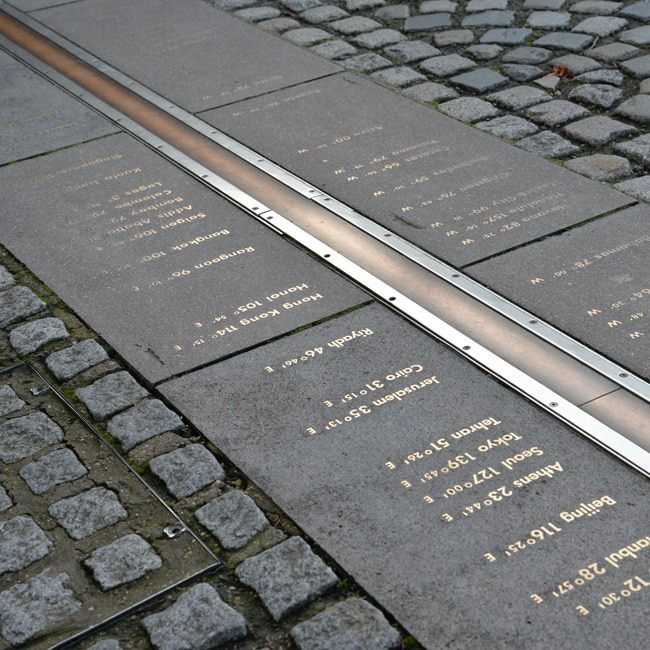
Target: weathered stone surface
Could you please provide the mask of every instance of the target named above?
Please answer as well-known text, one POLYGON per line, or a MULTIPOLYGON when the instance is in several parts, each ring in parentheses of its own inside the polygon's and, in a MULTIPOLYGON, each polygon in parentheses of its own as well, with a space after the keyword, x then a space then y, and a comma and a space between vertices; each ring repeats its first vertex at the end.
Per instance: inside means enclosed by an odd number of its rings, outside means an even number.
POLYGON ((497 44, 505 46, 509 46, 518 45, 524 42, 531 34, 533 30, 521 28, 500 28, 490 30, 483 35, 480 40, 481 43, 492 44, 497 44))
POLYGON ((462 19, 461 24, 464 27, 487 27, 491 26, 498 27, 509 27, 514 23, 515 15, 513 11, 503 11, 493 10, 469 15, 462 19))
POLYGON ((469 97, 462 97, 443 103, 437 108, 442 112, 458 120, 465 122, 472 123, 500 115, 500 110, 488 102, 479 98, 469 97))
POLYGON ((303 12, 310 9, 321 5, 322 4, 320 0, 280 0, 280 4, 288 9, 293 12, 303 12))
POLYGON ((48 627, 65 619, 79 610, 82 606, 81 602, 74 598, 73 592, 65 586, 71 577, 66 573, 55 574, 52 570, 48 569, 32 578, 17 584, 0 593, 0 630, 4 638, 13 644, 20 644, 45 631, 48 627))
POLYGON ((606 144, 620 137, 635 134, 637 131, 634 127, 623 123, 605 116, 592 116, 563 127, 563 131, 571 137, 579 141, 594 146, 598 146, 606 144))
POLYGON ((42 311, 46 308, 46 304, 32 292, 29 288, 22 286, 16 286, 0 293, 0 328, 3 328, 14 323, 24 320, 42 311))
POLYGON ((65 381, 90 368, 108 359, 108 355, 102 346, 94 339, 86 339, 67 348, 50 354, 46 359, 46 364, 48 368, 55 376, 59 381, 65 381))
POLYGON ((552 58, 553 52, 550 50, 538 47, 522 46, 506 53, 503 58, 503 62, 510 63, 530 64, 530 65, 543 63, 552 58))
POLYGON ((89 472, 71 449, 62 449, 54 451, 23 467, 19 473, 34 494, 41 494, 62 483, 73 481, 85 475, 89 472))
POLYGON ((298 45, 308 46, 317 44, 332 38, 331 34, 324 30, 317 28, 301 28, 284 32, 283 37, 295 44, 298 45))
POLYGON ((105 639, 89 647, 88 650, 122 650, 122 647, 118 641, 114 639, 105 639))
POLYGON ((409 17, 405 22, 404 27, 404 31, 408 33, 409 32, 430 31, 446 29, 452 26, 451 17, 448 13, 436 13, 434 14, 427 14, 409 17))
POLYGON ((532 135, 538 132, 539 128, 534 124, 520 117, 509 115, 478 123, 475 126, 479 129, 490 133, 498 137, 516 140, 532 135))
POLYGON ((247 559, 236 569, 236 573, 242 582, 255 590, 275 621, 279 621, 293 611, 305 605, 321 595, 336 584, 337 578, 333 571, 313 552, 301 537, 293 537, 256 556, 247 559))
POLYGON ((203 445, 193 444, 156 457, 150 461, 150 470, 163 481, 171 493, 178 498, 183 498, 191 495, 214 482, 225 478, 225 472, 215 457, 203 445))
POLYGON ((373 31, 382 27, 381 23, 369 18, 361 16, 354 16, 329 23, 329 27, 338 32, 350 36, 373 31))
POLYGON ((0 513, 4 512, 13 506, 14 504, 11 498, 4 487, 0 484, 0 513))
POLYGON ((543 73, 542 69, 537 66, 521 64, 503 64, 501 67, 501 71, 509 77, 518 82, 528 82, 535 79, 538 79, 543 73))
POLYGON ((417 100, 423 102, 432 102, 436 103, 451 99, 458 97, 458 92, 444 84, 432 82, 427 82, 404 89, 404 94, 417 100))
POLYGON ((562 32, 552 32, 541 37, 535 40, 533 45, 538 47, 554 49, 564 49, 573 52, 581 51, 590 45, 593 40, 593 36, 562 32))
POLYGON ((565 163, 566 167, 576 172, 602 182, 614 182, 632 174, 632 167, 627 159, 619 156, 596 154, 594 155, 581 157, 570 160, 565 163))
POLYGON ((623 102, 615 109, 614 114, 640 124, 650 124, 650 95, 643 94, 639 94, 623 102))
POLYGON ((75 496, 64 498, 50 505, 48 509, 51 516, 59 522, 73 539, 77 540, 88 536, 102 529, 128 518, 128 513, 123 507, 115 493, 103 487, 98 487, 83 492, 75 496))
POLYGON ((639 79, 650 77, 650 55, 646 55, 619 62, 620 68, 625 72, 639 79))
POLYGON ((376 10, 374 14, 375 17, 386 21, 405 20, 410 17, 410 6, 403 4, 398 5, 391 5, 382 7, 376 10))
POLYGON ((615 42, 600 46, 589 50, 590 57, 608 63, 612 63, 628 59, 636 55, 640 50, 632 45, 615 42))
MULTIPOLYGON (((642 1, 643 2, 638 2, 623 8, 619 11, 619 15, 627 16, 643 22, 650 22, 650 2, 642 1)), ((614 3, 620 5, 621 3, 614 3)))
POLYGON ((309 50, 328 59, 336 59, 341 58, 355 54, 359 50, 345 41, 337 40, 333 40, 316 45, 309 50))
POLYGON ((12 463, 23 459, 51 445, 62 441, 64 436, 63 432, 59 426, 45 414, 39 411, 10 420, 0 425, 0 459, 5 463, 12 463))
POLYGON ((517 145, 526 150, 546 158, 565 158, 579 152, 579 148, 555 133, 547 131, 544 131, 529 137, 518 140, 517 145))
POLYGON ((8 385, 0 385, 0 417, 4 416, 21 409, 25 406, 25 402, 17 396, 14 390, 8 385))
POLYGON ((368 72, 384 68, 390 67, 393 65, 391 61, 375 53, 365 53, 345 59, 341 64, 348 69, 359 72, 368 72))
POLYGON ((377 71, 371 74, 371 78, 375 79, 385 84, 401 88, 411 85, 419 81, 426 81, 426 77, 409 67, 404 66, 377 71))
POLYGON ((306 22, 312 24, 317 24, 329 22, 342 19, 349 16, 348 12, 339 7, 332 5, 323 5, 306 10, 301 13, 300 18, 306 22))
POLYGON ((560 99, 536 105, 527 109, 526 114, 533 120, 551 127, 560 126, 566 123, 590 115, 590 110, 569 101, 560 99))
POLYGON ((158 399, 147 400, 128 410, 113 417, 109 422, 107 428, 109 433, 119 441, 125 451, 129 451, 138 444, 155 436, 168 431, 176 432, 182 430, 184 425, 179 416, 168 408, 158 399))
POLYGON ((384 50, 385 54, 395 58, 401 63, 409 63, 440 55, 441 51, 424 41, 416 40, 408 40, 388 46, 384 50))
POLYGON ((57 318, 42 318, 19 326, 10 332, 10 343, 19 356, 25 356, 34 352, 44 345, 51 342, 63 339, 69 336, 68 332, 63 321, 57 318))
POLYGON ((391 29, 377 29, 377 30, 357 36, 353 39, 354 43, 362 47, 369 49, 376 49, 381 48, 401 42, 406 40, 406 37, 399 31, 391 29))
POLYGON ((151 571, 158 569, 162 566, 162 561, 148 542, 139 535, 135 534, 129 534, 108 545, 95 550, 84 563, 93 571, 93 577, 104 591, 111 589, 122 584, 134 581, 151 571))
MULTIPOLYGON (((573 32, 589 34, 603 38, 610 36, 618 32, 628 24, 628 21, 622 18, 618 18, 597 16, 585 19, 578 24, 573 28, 573 32)), ((628 42, 634 42, 633 40, 628 42)), ((620 40, 625 40, 621 38, 620 40)))
POLYGON ((457 3, 449 0, 425 0, 420 5, 419 10, 421 14, 432 13, 454 13, 458 7, 457 3))
POLYGON ((296 45, 307 46, 312 46, 316 44, 322 43, 332 39, 332 34, 320 28, 307 28, 301 27, 301 28, 285 31, 282 36, 296 45))
POLYGON ((461 73, 476 66, 476 63, 470 59, 457 54, 452 54, 448 55, 438 56, 420 62, 420 68, 426 72, 438 77, 446 77, 461 73))
POLYGON ((571 15, 565 12, 543 11, 535 11, 530 14, 526 21, 526 25, 534 29, 548 30, 555 29, 561 29, 567 26, 571 20, 571 15))
POLYGON ((508 83, 508 79, 499 73, 490 69, 482 68, 457 75, 449 78, 449 82, 455 85, 468 90, 479 93, 485 93, 503 86, 508 83))
MULTIPOLYGON (((619 41, 636 45, 648 45, 650 42, 650 26, 644 26, 642 27, 638 27, 634 29, 627 30, 618 36, 619 41)), ((612 21, 616 19, 608 19, 612 21)))
POLYGON ((637 162, 643 163, 646 167, 650 166, 650 134, 645 134, 627 142, 619 143, 614 144, 613 148, 615 152, 619 153, 637 162))
POLYGON ((622 98, 623 94, 622 90, 607 84, 585 84, 572 89, 567 98, 589 105, 596 105, 605 108, 609 108, 622 98))
POLYGON ((479 44, 468 47, 466 51, 476 60, 481 61, 485 61, 493 59, 503 52, 503 47, 496 44, 479 44))
POLYGON ((11 286, 15 284, 14 276, 8 272, 4 266, 0 265, 0 290, 11 286))
POLYGON ((607 0, 584 0, 570 6, 570 11, 574 13, 585 14, 594 14, 609 15, 620 9, 623 3, 619 2, 614 2, 607 0))
POLYGON ((624 81, 624 76, 619 70, 600 69, 581 74, 575 77, 575 81, 590 84, 607 84, 615 86, 621 86, 624 81))
POLYGON ((195 514, 198 521, 212 533, 223 547, 227 549, 235 549, 243 547, 256 535, 266 528, 269 524, 267 518, 250 497, 240 490, 232 490, 217 498, 197 510, 195 514))
POLYGON ((524 86, 521 86, 490 94, 486 99, 508 109, 518 111, 531 106, 550 101, 552 96, 540 89, 524 86))
POLYGON ((436 32, 433 36, 435 45, 439 47, 466 45, 473 43, 475 39, 472 30, 464 29, 457 29, 440 32, 436 32))
POLYGON ((366 601, 359 598, 352 598, 337 604, 314 617, 294 627, 290 635, 301 650, 338 650, 344 648, 348 650, 389 650, 401 647, 401 639, 399 634, 388 622, 380 611, 366 601))
POLYGON ((465 9, 467 13, 475 13, 493 10, 506 10, 508 5, 508 0, 469 0, 465 9))
POLYGON ((591 58, 575 54, 570 54, 555 58, 550 61, 551 65, 560 67, 569 68, 571 76, 575 76, 599 69, 603 66, 598 62, 591 58))
POLYGON ((296 29, 302 26, 299 22, 293 18, 285 17, 279 17, 258 23, 257 26, 266 31, 280 34, 292 29, 296 29))
POLYGON ((650 201, 650 175, 644 176, 617 183, 615 188, 635 198, 645 201, 650 201))
POLYGON ((350 11, 362 11, 382 6, 386 4, 385 0, 346 0, 346 8, 350 11))
POLYGON ((275 18, 281 15, 280 10, 272 7, 253 7, 239 10, 234 13, 234 15, 243 20, 255 23, 275 18))
POLYGON ((152 643, 159 650, 207 650, 244 637, 248 633, 244 617, 222 601, 215 589, 207 584, 198 584, 181 595, 174 604, 163 611, 146 617, 142 622, 148 633, 152 643))
POLYGON ((148 395, 148 391, 144 388, 126 371, 121 371, 105 376, 87 387, 76 389, 75 394, 89 410, 95 420, 102 421, 131 406, 148 395))
POLYGON ((21 515, 5 521, 0 521, 0 575, 5 573, 18 571, 43 558, 48 554, 53 544, 46 534, 31 517, 21 515))

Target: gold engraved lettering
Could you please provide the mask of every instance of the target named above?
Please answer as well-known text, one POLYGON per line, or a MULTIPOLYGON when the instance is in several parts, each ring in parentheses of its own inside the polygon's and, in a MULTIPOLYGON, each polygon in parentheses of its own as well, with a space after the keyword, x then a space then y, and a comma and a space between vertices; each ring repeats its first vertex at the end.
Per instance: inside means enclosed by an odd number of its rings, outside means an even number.
POLYGON ((522 488, 533 482, 543 478, 552 478, 557 473, 563 472, 564 470, 559 461, 552 464, 546 465, 546 466, 517 479, 512 482, 513 485, 518 488, 522 488))

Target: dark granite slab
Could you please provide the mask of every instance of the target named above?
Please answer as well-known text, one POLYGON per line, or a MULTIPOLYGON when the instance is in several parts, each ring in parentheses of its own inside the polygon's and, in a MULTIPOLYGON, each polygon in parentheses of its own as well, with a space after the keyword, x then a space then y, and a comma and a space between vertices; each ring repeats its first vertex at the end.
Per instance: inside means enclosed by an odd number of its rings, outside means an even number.
POLYGON ((141 373, 153 382, 233 353, 366 301, 364 294, 246 214, 126 135, 118 135, 8 167, 0 172, 0 188, 5 204, 12 207, 0 214, 0 240, 63 299, 141 373))
POLYGON ((181 3, 174 0, 85 0, 44 10, 32 16, 120 70, 191 112, 228 104, 340 71, 340 67, 227 14, 217 8, 199 0, 185 0, 181 3), (251 57, 255 58, 255 65, 251 65, 251 57))
POLYGON ((202 118, 392 230, 453 264, 462 265, 476 261, 629 203, 629 197, 531 155, 353 75, 346 73, 205 113, 202 118))
POLYGON ((115 126, 38 75, 6 53, 0 50, 0 165, 97 138, 117 131, 115 126))
POLYGON ((646 615, 650 597, 647 481, 416 329, 376 304, 246 353, 246 363, 235 357, 160 386, 164 395, 427 648, 582 648, 642 647, 650 630, 646 615), (633 555, 621 550, 642 540, 633 555))
POLYGON ((650 270, 648 266, 648 252, 650 248, 650 207, 644 204, 619 213, 475 266, 468 270, 470 275, 643 377, 650 380, 650 270))

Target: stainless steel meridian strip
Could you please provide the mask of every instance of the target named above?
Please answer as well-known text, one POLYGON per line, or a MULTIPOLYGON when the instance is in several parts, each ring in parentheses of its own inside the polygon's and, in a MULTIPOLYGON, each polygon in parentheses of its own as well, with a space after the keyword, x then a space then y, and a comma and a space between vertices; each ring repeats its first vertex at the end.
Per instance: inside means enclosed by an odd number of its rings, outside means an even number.
MULTIPOLYGON (((348 251, 372 245, 373 252, 382 251, 384 268, 399 270, 398 275, 407 278, 413 266, 434 274, 459 292, 494 310, 492 302, 502 302, 497 310, 519 324, 517 318, 527 322, 529 331, 543 330, 537 318, 500 298, 458 272, 263 158, 117 71, 21 13, 3 5, 4 14, 10 14, 23 25, 12 24, 0 11, 0 32, 11 40, 4 39, 0 43, 6 49, 269 226, 316 254, 324 261, 365 288, 381 300, 419 326, 647 476, 650 476, 650 453, 438 316, 394 285, 381 279, 377 272, 331 241, 325 241, 315 221, 298 225, 294 217, 297 212, 305 212, 308 203, 310 216, 327 217, 333 240, 356 239, 348 251), (235 184, 227 179, 234 168, 243 182, 235 184), (55 44, 45 42, 23 26, 26 25, 55 44), (259 187, 263 203, 249 189, 259 187)), ((607 361, 584 347, 586 353, 595 355, 596 362, 580 361, 606 375, 612 370, 605 367, 607 361)), ((637 377, 626 388, 644 397, 650 395, 647 384, 637 377)), ((617 383, 625 385, 630 373, 612 363, 617 383)), ((551 343, 566 352, 553 334, 551 343)), ((583 347, 561 334, 571 343, 570 348, 583 347)))

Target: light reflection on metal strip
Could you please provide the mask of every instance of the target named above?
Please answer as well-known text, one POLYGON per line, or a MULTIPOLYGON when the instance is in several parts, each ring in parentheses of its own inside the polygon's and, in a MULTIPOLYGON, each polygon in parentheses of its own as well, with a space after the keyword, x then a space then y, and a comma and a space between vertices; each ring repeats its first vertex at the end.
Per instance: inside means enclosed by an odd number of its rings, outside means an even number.
MULTIPOLYGON (((107 116, 183 168, 278 232, 289 237, 368 290, 394 309, 508 385, 644 474, 650 477, 650 453, 561 397, 538 381, 496 355, 343 255, 329 248, 303 229, 196 161, 92 94, 87 92, 33 56, 16 47, 5 39, 0 39, 5 48, 107 116)), ((279 175, 290 188, 305 197, 310 198, 366 233, 400 251, 412 248, 406 256, 448 282, 474 297, 469 288, 475 283, 452 268, 416 248, 392 233, 282 169, 279 175)), ((231 139, 150 91, 142 89, 151 104, 189 126, 198 125, 201 133, 222 146, 231 139)), ((121 77, 121 83, 136 93, 140 85, 113 70, 76 46, 68 48, 69 43, 26 17, 25 21, 39 33, 48 32, 52 40, 64 49, 74 50, 85 62, 94 64, 107 76, 121 77)), ((276 165, 236 142, 233 148, 258 169, 281 170, 276 165)), ((506 305, 517 311, 517 307, 499 298, 506 305)), ((492 308, 490 300, 478 298, 492 308)), ((521 310, 530 322, 532 316, 521 310)))
MULTIPOLYGON (((520 307, 370 219, 257 153, 94 56, 15 8, 2 4, 2 10, 43 36, 166 113, 285 185, 302 196, 310 199, 414 262, 534 335, 549 343, 610 380, 650 403, 650 385, 643 379, 520 307)), ((204 179, 210 172, 203 167, 198 173, 194 171, 195 162, 170 145, 149 133, 104 102, 87 93, 61 75, 32 57, 31 65, 66 88, 72 83, 74 87, 68 89, 87 103, 103 113, 171 159, 204 179)), ((257 214, 269 209, 231 184, 213 174, 211 185, 234 202, 257 214)))

